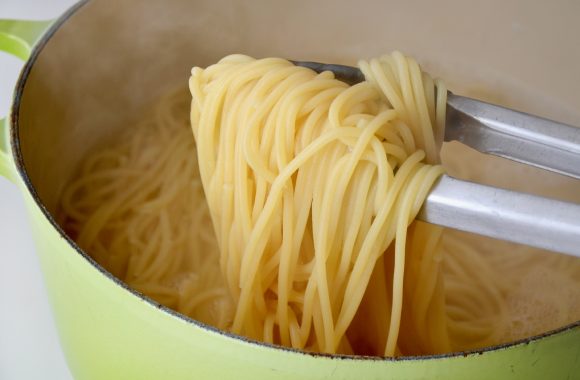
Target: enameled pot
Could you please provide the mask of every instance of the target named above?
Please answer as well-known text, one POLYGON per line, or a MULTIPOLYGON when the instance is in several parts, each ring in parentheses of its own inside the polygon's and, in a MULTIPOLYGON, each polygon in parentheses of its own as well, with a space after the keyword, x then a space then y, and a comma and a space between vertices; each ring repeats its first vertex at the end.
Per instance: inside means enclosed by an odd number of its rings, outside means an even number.
MULTIPOLYGON (((359 57, 373 57, 398 48, 417 58, 429 72, 446 79, 451 90, 580 126, 580 50, 578 46, 580 6, 578 2, 506 1, 467 2, 463 1, 336 1, 136 0, 90 0, 79 3, 54 22, 0 21, 0 48, 27 60, 16 86, 11 113, 0 131, 0 172, 20 188, 25 200, 62 345, 73 376, 79 379, 442 379, 580 379, 580 321, 527 340, 479 351, 427 357, 379 358, 311 354, 267 345, 215 330, 166 308, 128 288, 80 250, 55 221, 59 194, 88 150, 123 127, 125 121, 166 90, 186 82, 192 65, 207 65, 228 54, 239 52, 260 57, 269 56, 352 64, 359 57)), ((571 186, 569 181, 550 176, 553 186, 571 186)))

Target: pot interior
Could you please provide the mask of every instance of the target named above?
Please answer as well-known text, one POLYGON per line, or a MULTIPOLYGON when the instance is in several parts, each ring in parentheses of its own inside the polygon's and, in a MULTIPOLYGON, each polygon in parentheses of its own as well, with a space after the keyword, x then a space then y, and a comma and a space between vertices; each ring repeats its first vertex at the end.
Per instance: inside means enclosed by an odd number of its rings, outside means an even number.
MULTIPOLYGON (((518 2, 489 1, 478 5, 461 1, 440 1, 426 12, 426 3, 365 0, 357 3, 331 0, 282 2, 262 0, 243 2, 232 0, 175 0, 171 2, 135 0, 122 1, 91 0, 81 7, 54 32, 37 56, 25 82, 17 115, 17 150, 23 171, 41 202, 52 215, 56 215, 61 192, 87 153, 117 135, 153 101, 165 92, 181 84, 185 87, 192 65, 206 66, 229 54, 242 53, 257 57, 278 56, 292 59, 354 64, 358 58, 370 58, 397 49, 417 58, 425 71, 445 79, 451 91, 580 126, 580 49, 570 48, 566 43, 570 36, 580 35, 580 26, 577 22, 578 5, 570 3, 552 6, 540 1, 518 2)), ((458 144, 446 144, 442 155, 451 175, 517 190, 580 202, 580 182, 474 152, 458 144)))

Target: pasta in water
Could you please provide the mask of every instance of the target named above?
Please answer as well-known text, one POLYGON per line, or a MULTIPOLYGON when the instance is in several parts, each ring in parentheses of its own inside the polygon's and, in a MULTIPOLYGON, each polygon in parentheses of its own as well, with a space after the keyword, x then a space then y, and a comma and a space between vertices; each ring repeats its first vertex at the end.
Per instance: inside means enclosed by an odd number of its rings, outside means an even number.
POLYGON ((389 356, 434 354, 475 348, 522 338, 580 318, 579 296, 580 266, 570 258, 526 252, 508 259, 483 248, 479 238, 413 220, 432 185, 444 171, 439 158, 444 127, 447 91, 443 83, 422 72, 416 61, 398 52, 358 63, 367 81, 350 87, 327 72, 319 74, 277 58, 258 59, 232 54, 206 69, 195 67, 189 81, 190 99, 180 90, 165 97, 150 115, 118 142, 88 156, 78 176, 66 187, 62 199, 65 229, 95 260, 136 290, 173 309, 207 324, 264 342, 316 352, 389 356), (563 303, 547 302, 551 295, 525 291, 540 277, 555 287, 554 277, 571 281, 563 303), (496 268, 509 266, 523 275, 519 279, 503 275, 496 268), (551 322, 539 321, 535 309, 552 312, 551 322), (540 259, 559 271, 537 270, 540 259))

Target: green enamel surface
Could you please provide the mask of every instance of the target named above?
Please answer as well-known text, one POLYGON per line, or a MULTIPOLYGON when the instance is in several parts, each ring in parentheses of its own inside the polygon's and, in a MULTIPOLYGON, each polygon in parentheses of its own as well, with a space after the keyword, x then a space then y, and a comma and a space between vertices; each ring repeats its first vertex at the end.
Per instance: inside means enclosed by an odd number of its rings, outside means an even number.
POLYGON ((10 180, 14 180, 14 166, 11 157, 9 142, 8 118, 0 119, 0 175, 10 180))
POLYGON ((13 20, 0 20, 0 50, 15 55, 25 61, 29 56, 31 51, 31 46, 36 42, 39 37, 48 27, 52 22, 52 20, 35 21, 13 20))

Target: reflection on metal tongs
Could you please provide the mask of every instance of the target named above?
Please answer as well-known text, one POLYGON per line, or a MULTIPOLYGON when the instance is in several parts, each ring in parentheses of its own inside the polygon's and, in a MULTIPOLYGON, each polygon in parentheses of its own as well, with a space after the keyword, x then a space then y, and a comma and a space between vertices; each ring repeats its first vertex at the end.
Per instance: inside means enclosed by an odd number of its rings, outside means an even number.
MULTIPOLYGON (((455 179, 444 174, 433 187, 417 218, 426 222, 580 257, 580 205, 455 179)), ((580 180, 580 128, 575 127, 457 95, 448 92, 445 141, 458 141, 480 152, 503 157, 575 178, 580 180)), ((357 68, 348 66, 310 62, 291 61, 296 65, 310 68, 317 72, 332 71, 337 78, 349 84, 355 84, 365 80, 362 72, 357 68)))

